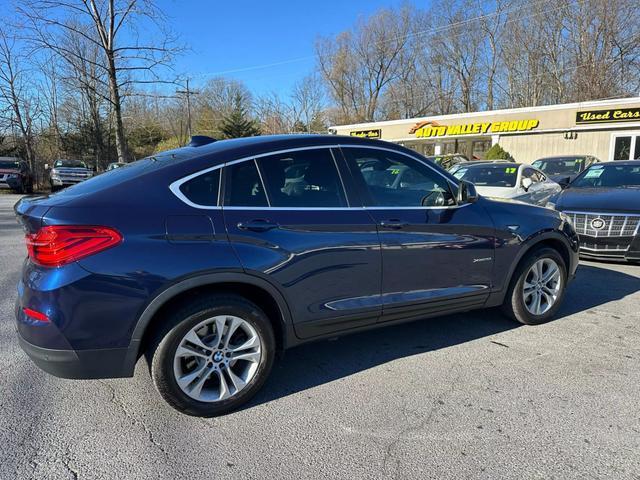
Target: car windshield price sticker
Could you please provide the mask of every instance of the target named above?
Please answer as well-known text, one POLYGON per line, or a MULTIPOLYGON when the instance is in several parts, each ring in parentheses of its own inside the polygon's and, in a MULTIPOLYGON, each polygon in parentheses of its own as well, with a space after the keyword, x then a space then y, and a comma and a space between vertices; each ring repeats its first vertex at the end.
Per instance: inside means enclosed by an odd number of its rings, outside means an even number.
POLYGON ((586 172, 585 177, 586 178, 598 178, 600 177, 604 170, 605 169, 599 168, 594 168, 596 169, 591 169, 586 172))
POLYGON ((510 174, 516 173, 516 170, 518 170, 514 167, 508 167, 505 169, 505 173, 510 174))

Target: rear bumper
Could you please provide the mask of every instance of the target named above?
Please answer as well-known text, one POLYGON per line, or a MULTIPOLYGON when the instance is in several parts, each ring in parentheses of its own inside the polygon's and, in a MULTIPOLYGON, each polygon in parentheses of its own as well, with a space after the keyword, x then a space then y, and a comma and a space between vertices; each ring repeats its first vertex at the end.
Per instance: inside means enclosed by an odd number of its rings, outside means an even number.
POLYGON ((61 378, 74 379, 93 379, 130 377, 133 373, 126 361, 128 349, 115 349, 83 350, 79 351, 51 349, 41 347, 31 344, 18 335, 20 346, 35 364, 47 373, 61 378))

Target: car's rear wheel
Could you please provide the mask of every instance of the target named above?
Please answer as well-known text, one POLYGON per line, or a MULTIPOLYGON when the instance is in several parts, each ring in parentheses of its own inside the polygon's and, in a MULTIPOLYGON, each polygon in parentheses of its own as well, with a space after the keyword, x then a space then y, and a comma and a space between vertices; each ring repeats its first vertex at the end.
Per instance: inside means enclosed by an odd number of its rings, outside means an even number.
POLYGON ((567 281, 567 270, 564 260, 558 252, 551 248, 540 248, 527 255, 520 263, 513 277, 503 305, 503 309, 507 315, 524 324, 533 325, 544 323, 552 318, 560 306, 565 293, 567 281))
POLYGON ((168 318, 164 327, 159 333, 149 352, 151 359, 151 373, 156 387, 165 400, 177 410, 190 415, 210 417, 230 412, 249 400, 263 385, 271 370, 275 354, 275 340, 270 321, 260 308, 242 297, 231 295, 212 295, 180 309, 168 318))

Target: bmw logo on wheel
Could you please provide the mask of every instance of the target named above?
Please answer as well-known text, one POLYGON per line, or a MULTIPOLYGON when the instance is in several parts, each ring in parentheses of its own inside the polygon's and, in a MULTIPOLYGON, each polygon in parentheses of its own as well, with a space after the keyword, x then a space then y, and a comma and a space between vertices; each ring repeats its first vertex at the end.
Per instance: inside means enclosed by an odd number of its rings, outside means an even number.
POLYGON ((605 227, 606 223, 604 219, 603 219, 599 217, 594 219, 591 222, 591 227, 595 230, 601 230, 605 227))

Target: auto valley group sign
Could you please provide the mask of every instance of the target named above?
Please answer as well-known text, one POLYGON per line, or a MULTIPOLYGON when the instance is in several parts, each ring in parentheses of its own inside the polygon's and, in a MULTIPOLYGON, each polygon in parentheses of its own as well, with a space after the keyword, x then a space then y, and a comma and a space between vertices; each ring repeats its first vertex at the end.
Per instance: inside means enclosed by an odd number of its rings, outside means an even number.
POLYGON ((524 119, 520 120, 470 123, 447 125, 442 125, 435 121, 425 121, 419 122, 409 130, 409 134, 414 134, 418 138, 467 135, 477 135, 502 133, 526 132, 536 129, 539 125, 539 120, 535 119, 524 119))

